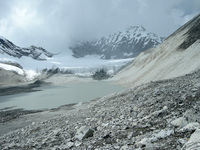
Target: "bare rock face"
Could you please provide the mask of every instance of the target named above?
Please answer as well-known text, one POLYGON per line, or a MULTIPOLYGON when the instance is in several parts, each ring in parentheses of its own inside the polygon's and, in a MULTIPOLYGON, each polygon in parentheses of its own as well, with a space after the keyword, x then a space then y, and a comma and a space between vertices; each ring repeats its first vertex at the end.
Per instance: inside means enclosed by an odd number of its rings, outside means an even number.
POLYGON ((4 54, 4 53, 11 56, 15 57, 20 58, 23 56, 30 57, 37 60, 46 60, 46 58, 51 57, 55 54, 53 54, 51 53, 44 49, 45 48, 39 47, 33 46, 33 45, 27 48, 22 48, 18 46, 17 46, 10 41, 5 38, 4 38, 0 36, 0 53, 4 54))
POLYGON ((180 30, 186 27, 188 28, 189 27, 191 28, 184 34, 187 35, 187 39, 179 46, 180 47, 178 48, 183 50, 188 48, 189 47, 198 40, 200 39, 200 21, 199 23, 200 18, 200 14, 198 15, 193 19, 186 24, 181 28, 180 29, 180 30))

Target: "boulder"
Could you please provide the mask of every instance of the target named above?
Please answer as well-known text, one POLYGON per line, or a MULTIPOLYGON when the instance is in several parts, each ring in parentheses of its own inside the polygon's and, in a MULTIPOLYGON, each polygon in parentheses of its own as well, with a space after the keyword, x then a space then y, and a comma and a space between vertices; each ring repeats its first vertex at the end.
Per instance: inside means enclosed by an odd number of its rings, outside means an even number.
POLYGON ((185 144, 181 150, 196 150, 200 149, 200 129, 197 129, 190 137, 189 141, 185 144))
POLYGON ((172 125, 176 127, 182 127, 186 125, 187 123, 187 122, 184 117, 180 117, 176 119, 171 122, 172 125))
MULTIPOLYGON (((199 128, 200 126, 200 124, 197 122, 190 122, 192 123, 188 123, 188 124, 179 130, 182 132, 189 131, 193 131, 199 128)), ((200 136, 200 135, 199 134, 199 136, 200 136)))
POLYGON ((82 140, 86 138, 91 137, 93 136, 94 130, 87 126, 82 126, 82 127, 78 129, 76 134, 75 137, 76 138, 80 140, 82 140))

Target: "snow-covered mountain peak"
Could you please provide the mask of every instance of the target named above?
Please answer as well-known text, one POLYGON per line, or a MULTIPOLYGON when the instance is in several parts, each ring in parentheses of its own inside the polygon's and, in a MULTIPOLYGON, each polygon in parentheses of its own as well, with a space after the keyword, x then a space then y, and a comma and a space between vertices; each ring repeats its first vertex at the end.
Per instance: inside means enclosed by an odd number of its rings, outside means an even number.
POLYGON ((95 41, 87 42, 80 43, 70 48, 73 52, 73 56, 79 58, 79 57, 83 57, 87 55, 97 55, 101 56, 102 59, 112 59, 131 58, 136 57, 139 53, 145 50, 150 48, 155 47, 160 44, 161 44, 164 39, 164 38, 159 37, 155 34, 147 31, 144 27, 140 26, 130 26, 127 30, 121 31, 119 31, 106 37, 102 37, 101 39, 95 41))
POLYGON ((147 30, 142 26, 130 26, 126 31, 125 35, 126 34, 130 36, 132 36, 132 38, 138 38, 136 39, 143 38, 147 38, 147 37, 154 40, 160 42, 158 43, 162 43, 163 39, 163 38, 158 36, 154 33, 150 32, 147 30))
POLYGON ((132 32, 138 32, 136 31, 143 32, 147 30, 142 26, 131 26, 127 28, 127 31, 132 32))

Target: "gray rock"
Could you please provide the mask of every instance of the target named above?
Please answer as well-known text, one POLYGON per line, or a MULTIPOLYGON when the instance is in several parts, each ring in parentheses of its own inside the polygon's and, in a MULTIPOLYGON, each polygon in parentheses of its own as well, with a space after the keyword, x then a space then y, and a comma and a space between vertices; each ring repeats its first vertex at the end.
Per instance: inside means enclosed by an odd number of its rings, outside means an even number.
POLYGON ((171 122, 172 125, 176 127, 182 127, 186 125, 187 123, 186 119, 184 117, 180 117, 176 119, 171 122))
POLYGON ((200 129, 197 129, 191 136, 189 140, 183 147, 181 150, 199 150, 200 148, 200 129))
POLYGON ((87 126, 82 126, 82 127, 78 129, 76 134, 75 137, 76 138, 80 140, 83 140, 85 138, 92 137, 94 132, 94 130, 87 126))
POLYGON ((73 142, 69 142, 66 144, 67 148, 72 148, 74 144, 73 142))
MULTIPOLYGON (((193 131, 199 128, 200 128, 200 124, 197 122, 190 122, 192 123, 188 123, 187 125, 180 129, 180 132, 191 131, 193 131)), ((200 136, 200 135, 199 134, 199 136, 200 136)))
POLYGON ((195 109, 190 109, 186 111, 184 115, 184 118, 189 122, 198 122, 200 119, 200 111, 195 109))

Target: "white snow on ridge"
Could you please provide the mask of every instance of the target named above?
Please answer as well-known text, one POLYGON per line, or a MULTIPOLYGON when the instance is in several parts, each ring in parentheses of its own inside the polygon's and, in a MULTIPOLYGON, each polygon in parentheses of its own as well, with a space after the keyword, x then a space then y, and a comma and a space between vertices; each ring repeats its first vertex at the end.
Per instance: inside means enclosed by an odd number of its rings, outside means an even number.
POLYGON ((124 53, 124 56, 130 56, 134 53, 130 52, 132 53, 124 53))
POLYGON ((0 36, 0 39, 5 40, 6 40, 6 38, 2 36, 0 36))

